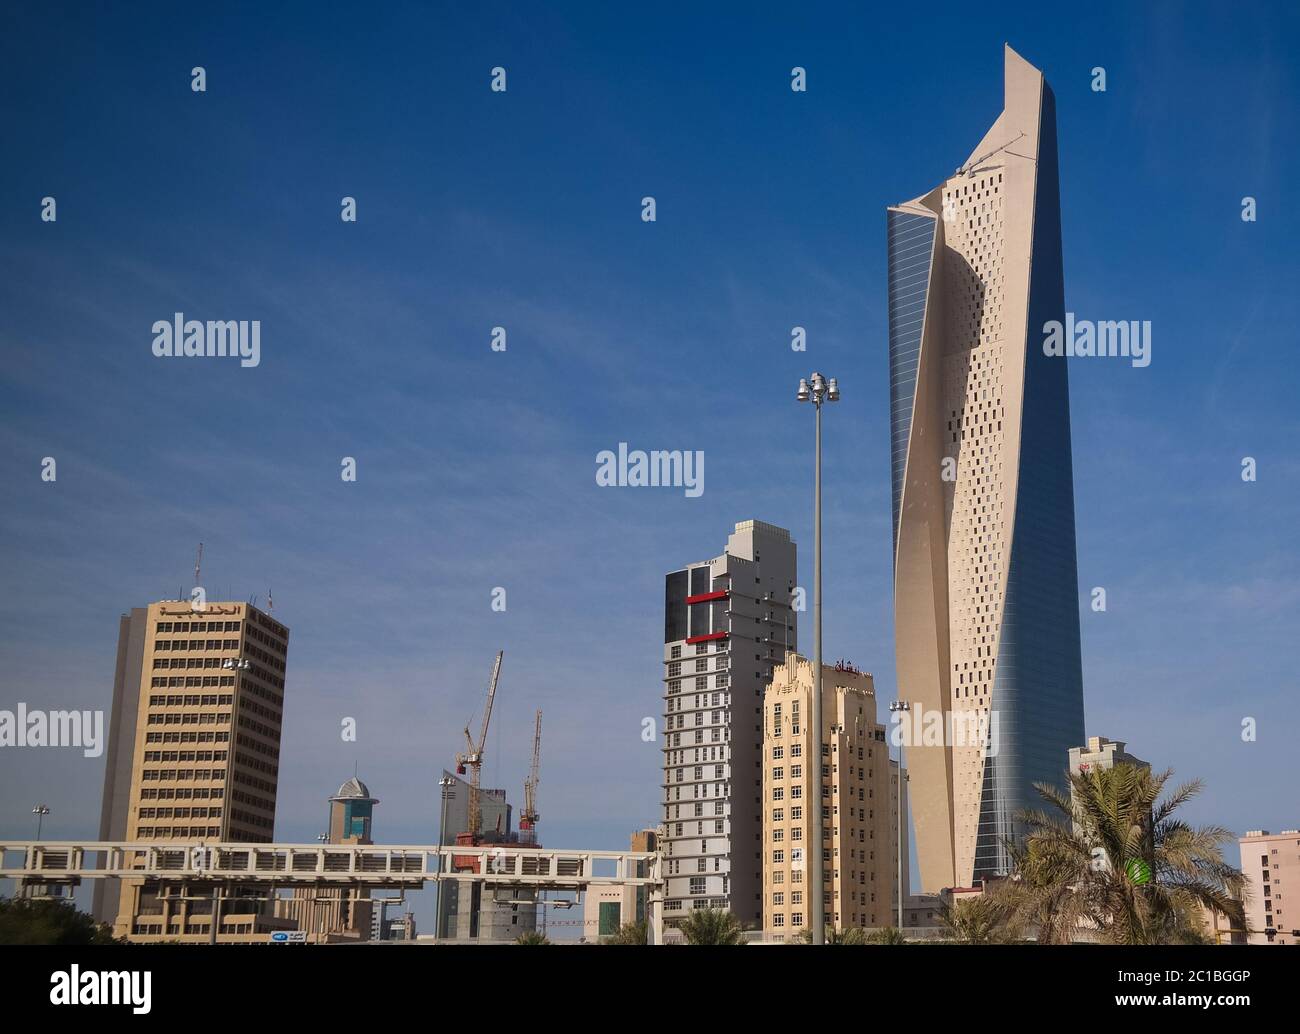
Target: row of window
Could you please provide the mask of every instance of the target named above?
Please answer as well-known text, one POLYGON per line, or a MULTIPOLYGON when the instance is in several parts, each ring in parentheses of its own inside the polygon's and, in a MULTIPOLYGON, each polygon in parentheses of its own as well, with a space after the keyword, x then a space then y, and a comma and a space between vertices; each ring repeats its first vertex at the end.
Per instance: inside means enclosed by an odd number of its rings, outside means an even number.
POLYGON ((167 733, 153 732, 146 732, 146 743, 228 743, 230 739, 230 732, 171 732, 167 733))
POLYGON ((201 725, 214 724, 227 724, 231 722, 233 716, 228 712, 191 712, 150 712, 147 717, 147 724, 152 725, 193 724, 201 725))
POLYGON ((151 680, 151 688, 197 688, 220 687, 234 687, 235 680, 233 676, 154 676, 151 680))
POLYGON ((223 781, 227 770, 223 769, 170 769, 144 770, 141 774, 142 781, 223 781))
POLYGON ((228 639, 224 640, 210 639, 204 640, 194 639, 192 640, 156 640, 154 644, 154 651, 237 651, 239 647, 239 639, 228 639))
POLYGON ((240 621, 196 621, 194 622, 158 622, 156 626, 156 633, 237 632, 239 631, 240 621))
POLYGON ((222 818, 223 808, 219 807, 140 807, 138 817, 142 819, 175 818, 222 818))
POLYGON ((196 694, 172 695, 152 694, 149 702, 151 707, 171 706, 231 706, 233 702, 233 694, 196 694))
POLYGON ((139 839, 201 838, 210 839, 220 839, 220 826, 138 826, 136 835, 139 839))
POLYGON ((155 751, 144 751, 144 762, 208 761, 227 761, 227 752, 223 750, 215 751, 181 751, 171 750, 155 751))

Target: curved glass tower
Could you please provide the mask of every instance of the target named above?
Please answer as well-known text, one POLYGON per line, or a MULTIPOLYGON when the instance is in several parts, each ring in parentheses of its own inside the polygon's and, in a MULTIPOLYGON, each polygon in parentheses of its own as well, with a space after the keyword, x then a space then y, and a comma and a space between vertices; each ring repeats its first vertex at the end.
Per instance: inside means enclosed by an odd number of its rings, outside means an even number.
POLYGON ((1006 47, 1004 110, 959 170, 927 194, 888 210, 891 439, 897 669, 901 696, 912 703, 911 726, 919 731, 953 719, 940 744, 929 737, 906 747, 923 890, 966 885, 1007 869, 1005 843, 1021 810, 1039 806, 1034 782, 1063 783, 1070 747, 1084 741, 1067 360, 1043 355, 1043 325, 1050 320, 1065 320, 1054 98, 1040 71, 1006 47))

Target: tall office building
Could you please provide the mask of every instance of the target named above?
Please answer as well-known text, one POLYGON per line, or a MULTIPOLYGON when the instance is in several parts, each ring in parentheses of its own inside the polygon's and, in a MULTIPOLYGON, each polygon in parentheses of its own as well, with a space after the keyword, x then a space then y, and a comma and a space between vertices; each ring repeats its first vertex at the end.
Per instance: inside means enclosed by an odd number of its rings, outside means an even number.
POLYGON ((1064 318, 1055 103, 1041 72, 1006 47, 1004 110, 958 171, 926 194, 887 210, 896 658, 900 693, 916 709, 996 721, 996 750, 981 741, 906 747, 922 890, 968 885, 1008 868, 1004 838, 1013 832, 1016 812, 1037 802, 1034 781, 1064 784, 1066 751, 1084 739, 1067 361, 1044 353, 1044 325, 1064 318))
POLYGON ((762 699, 773 670, 797 647, 793 600, 796 577, 796 548, 787 530, 755 520, 737 523, 722 555, 669 573, 665 581, 664 685, 664 841, 662 845, 666 883, 663 920, 672 927, 694 907, 728 908, 741 922, 757 926, 762 918, 761 789, 762 699))
POLYGON ((823 665, 821 736, 808 724, 814 692, 814 665, 803 656, 791 655, 777 667, 764 695, 763 790, 763 929, 777 940, 795 940, 810 923, 817 903, 803 877, 808 869, 807 852, 818 849, 812 838, 813 809, 820 806, 823 819, 823 857, 825 880, 821 902, 827 930, 888 926, 897 865, 892 784, 894 767, 889 757, 884 726, 878 722, 873 677, 846 665, 823 665))
MULTIPOLYGON (((250 604, 225 602, 194 609, 189 601, 164 601, 135 609, 121 618, 100 824, 100 840, 192 843, 271 842, 275 813, 288 629, 250 604)), ((191 939, 210 935, 212 903, 195 900, 198 890, 125 880, 96 882, 93 910, 97 920, 113 923, 115 935, 136 938, 191 939)), ((237 896, 224 905, 218 931, 224 937, 259 933, 264 908, 237 896)))

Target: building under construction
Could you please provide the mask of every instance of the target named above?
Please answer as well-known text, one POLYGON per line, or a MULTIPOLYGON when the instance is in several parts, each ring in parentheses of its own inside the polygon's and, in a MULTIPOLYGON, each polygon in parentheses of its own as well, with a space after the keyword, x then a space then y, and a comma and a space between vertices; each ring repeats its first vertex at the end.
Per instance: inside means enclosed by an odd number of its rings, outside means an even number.
MULTIPOLYGON (((539 782, 541 711, 536 712, 529 774, 524 785, 525 804, 518 833, 511 826, 512 811, 504 790, 481 787, 481 772, 503 657, 499 651, 493 665, 477 741, 465 727, 466 750, 457 755, 457 774, 443 773, 442 829, 440 835, 442 843, 479 847, 499 844, 503 851, 537 849, 537 787, 539 782)), ((464 887, 452 882, 439 891, 438 938, 474 941, 514 941, 520 934, 538 929, 538 907, 535 889, 513 884, 471 883, 464 887)), ((490 871, 492 862, 479 855, 453 855, 453 872, 477 872, 484 863, 490 871)))

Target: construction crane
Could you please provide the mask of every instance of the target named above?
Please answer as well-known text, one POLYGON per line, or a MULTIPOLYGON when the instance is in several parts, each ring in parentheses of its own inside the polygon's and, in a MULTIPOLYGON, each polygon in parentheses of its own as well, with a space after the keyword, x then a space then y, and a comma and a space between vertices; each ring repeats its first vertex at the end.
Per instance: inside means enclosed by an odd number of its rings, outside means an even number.
POLYGON ((477 743, 472 739, 468 725, 464 730, 467 743, 467 751, 457 754, 457 774, 463 776, 469 768, 471 787, 469 797, 468 834, 476 840, 481 834, 481 804, 480 793, 481 771, 485 747, 503 655, 499 650, 492 669, 479 737, 477 743))
POLYGON ((519 821, 522 842, 536 844, 536 827, 539 815, 536 809, 536 795, 539 777, 542 710, 537 710, 536 715, 532 758, 529 776, 524 782, 524 808, 519 821))

